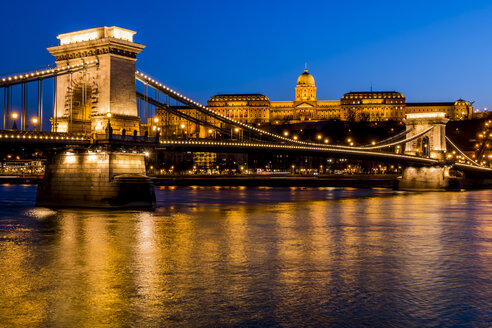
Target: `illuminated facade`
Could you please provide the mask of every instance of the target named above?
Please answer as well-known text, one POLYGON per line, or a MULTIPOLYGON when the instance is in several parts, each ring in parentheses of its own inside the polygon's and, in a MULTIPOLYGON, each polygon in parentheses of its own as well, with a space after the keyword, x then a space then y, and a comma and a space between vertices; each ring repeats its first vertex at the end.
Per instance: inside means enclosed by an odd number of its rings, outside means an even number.
POLYGON ((212 108, 216 111, 221 114, 242 122, 251 124, 258 123, 269 123, 270 121, 271 104, 269 99, 265 96, 260 94, 237 94, 235 95, 216 95, 209 99, 208 103, 208 107, 212 108))
POLYGON ((222 94, 211 97, 208 102, 208 107, 224 115, 244 123, 255 124, 275 124, 296 123, 306 121, 339 120, 348 121, 366 121, 403 120, 408 113, 445 112, 448 119, 455 120, 467 119, 472 117, 473 109, 473 104, 461 99, 454 102, 408 103, 402 93, 394 91, 383 91, 351 92, 344 94, 340 100, 318 100, 314 77, 306 69, 298 78, 295 90, 295 96, 293 101, 271 101, 265 96, 261 94, 222 94))
POLYGON ((343 95, 341 101, 340 108, 342 120, 359 121, 371 121, 394 120, 402 120, 405 116, 405 97, 400 93, 394 91, 378 92, 350 92, 343 95))
POLYGON ((473 108, 472 104, 462 99, 460 99, 454 102, 444 102, 422 103, 406 103, 405 109, 407 114, 416 113, 423 113, 442 112, 446 113, 446 117, 451 120, 460 120, 472 118, 473 112, 473 108))

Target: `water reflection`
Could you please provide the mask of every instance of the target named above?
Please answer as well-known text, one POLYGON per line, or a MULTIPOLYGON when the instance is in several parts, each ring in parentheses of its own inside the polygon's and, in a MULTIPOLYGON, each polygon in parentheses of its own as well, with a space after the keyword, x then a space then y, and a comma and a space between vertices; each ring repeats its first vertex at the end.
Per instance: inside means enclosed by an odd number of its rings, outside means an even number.
MULTIPOLYGON (((385 190, 367 191, 325 188, 319 189, 171 188, 157 190, 160 207, 156 212, 116 212, 38 209, 15 200, 16 188, 9 186, 10 193, 0 193, 0 205, 7 210, 0 211, 0 320, 6 326, 112 327, 127 326, 345 326, 442 326, 465 325, 486 326, 490 321, 492 300, 491 265, 492 243, 492 207, 488 204, 492 191, 457 193, 396 193, 385 190)), ((24 190, 19 193, 27 199, 28 192, 24 190)))

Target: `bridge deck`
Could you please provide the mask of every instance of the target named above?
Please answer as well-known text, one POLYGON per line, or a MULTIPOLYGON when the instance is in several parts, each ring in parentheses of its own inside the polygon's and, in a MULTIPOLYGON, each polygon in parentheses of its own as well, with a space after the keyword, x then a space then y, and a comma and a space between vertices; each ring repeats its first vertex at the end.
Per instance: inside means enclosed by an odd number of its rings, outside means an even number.
POLYGON ((90 137, 85 135, 65 133, 53 132, 30 131, 10 130, 0 130, 0 142, 5 143, 20 143, 31 144, 35 143, 50 144, 58 144, 62 145, 69 144, 88 144, 90 141, 90 137))
POLYGON ((267 143, 232 141, 215 141, 198 139, 196 140, 160 140, 160 146, 168 149, 196 151, 223 152, 253 152, 264 151, 282 153, 287 152, 301 155, 324 156, 339 158, 345 158, 362 159, 387 162, 404 163, 419 165, 435 165, 439 163, 436 159, 412 156, 379 151, 340 149, 336 148, 297 145, 277 143, 267 143))

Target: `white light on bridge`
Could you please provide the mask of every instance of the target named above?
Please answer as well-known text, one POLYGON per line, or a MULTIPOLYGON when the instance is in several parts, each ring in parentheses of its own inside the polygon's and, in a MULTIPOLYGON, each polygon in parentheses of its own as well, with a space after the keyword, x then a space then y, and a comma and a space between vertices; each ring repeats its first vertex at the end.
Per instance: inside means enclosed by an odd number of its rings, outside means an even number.
POLYGON ((57 37, 60 41, 60 45, 65 45, 80 42, 88 41, 110 37, 127 41, 133 42, 133 37, 136 32, 114 26, 110 27, 102 27, 89 29, 68 33, 58 35, 57 37))
POLYGON ((76 160, 75 155, 69 152, 66 153, 65 162, 68 163, 75 163, 76 160))
POLYGON ((95 153, 91 152, 89 152, 88 159, 89 162, 93 162, 97 161, 97 155, 95 153))
POLYGON ((445 118, 446 113, 442 112, 435 112, 433 113, 412 113, 406 114, 406 118, 409 119, 429 118, 445 118))

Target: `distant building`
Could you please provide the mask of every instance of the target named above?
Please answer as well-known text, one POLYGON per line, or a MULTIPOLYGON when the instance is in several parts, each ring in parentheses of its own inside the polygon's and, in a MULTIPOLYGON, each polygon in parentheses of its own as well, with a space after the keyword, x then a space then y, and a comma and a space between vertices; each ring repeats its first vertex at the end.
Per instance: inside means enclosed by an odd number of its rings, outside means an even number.
MULTIPOLYGON (((306 70, 298 77, 293 101, 272 101, 266 96, 262 94, 219 94, 212 97, 208 100, 208 107, 221 114, 241 122, 254 125, 296 123, 310 121, 340 120, 345 121, 370 121, 403 120, 408 113, 444 112, 449 120, 459 120, 472 118, 473 112, 473 105, 462 99, 452 102, 437 102, 419 103, 407 102, 402 93, 394 91, 366 91, 345 93, 340 100, 318 100, 314 77, 306 70)), ((184 106, 172 106, 168 105, 156 110, 156 118, 148 118, 148 123, 144 127, 150 135, 160 131, 161 135, 167 137, 189 137, 212 138, 222 133, 228 133, 240 139, 238 134, 227 125, 208 118, 197 110, 184 106), (207 121, 220 128, 201 127, 182 116, 176 115, 176 111, 187 115, 202 121, 207 121)))
POLYGON ((401 93, 393 91, 372 91, 368 92, 351 92, 347 93, 342 96, 340 108, 341 112, 340 116, 342 120, 357 121, 371 121, 394 120, 402 120, 405 116, 405 98, 401 93))
POLYGON ((230 118, 232 118, 242 122, 250 124, 259 123, 270 123, 271 104, 270 100, 265 96, 261 94, 246 94, 224 95, 219 94, 210 98, 208 101, 208 106, 217 112, 230 118))
POLYGON ((473 114, 473 105, 462 99, 460 99, 454 102, 440 102, 418 103, 406 103, 406 113, 438 112, 445 112, 447 117, 451 120, 459 120, 468 119, 472 118, 473 114))
POLYGON ((298 77, 295 89, 295 96, 293 101, 271 101, 263 94, 222 94, 211 97, 208 102, 208 107, 222 114, 245 123, 270 124, 296 123, 304 121, 338 120, 355 121, 403 120, 406 113, 436 112, 445 112, 448 118, 452 120, 471 119, 473 111, 473 105, 462 99, 452 102, 408 103, 402 93, 394 91, 371 91, 351 92, 344 94, 340 100, 318 100, 317 97, 314 77, 306 70, 298 77))

